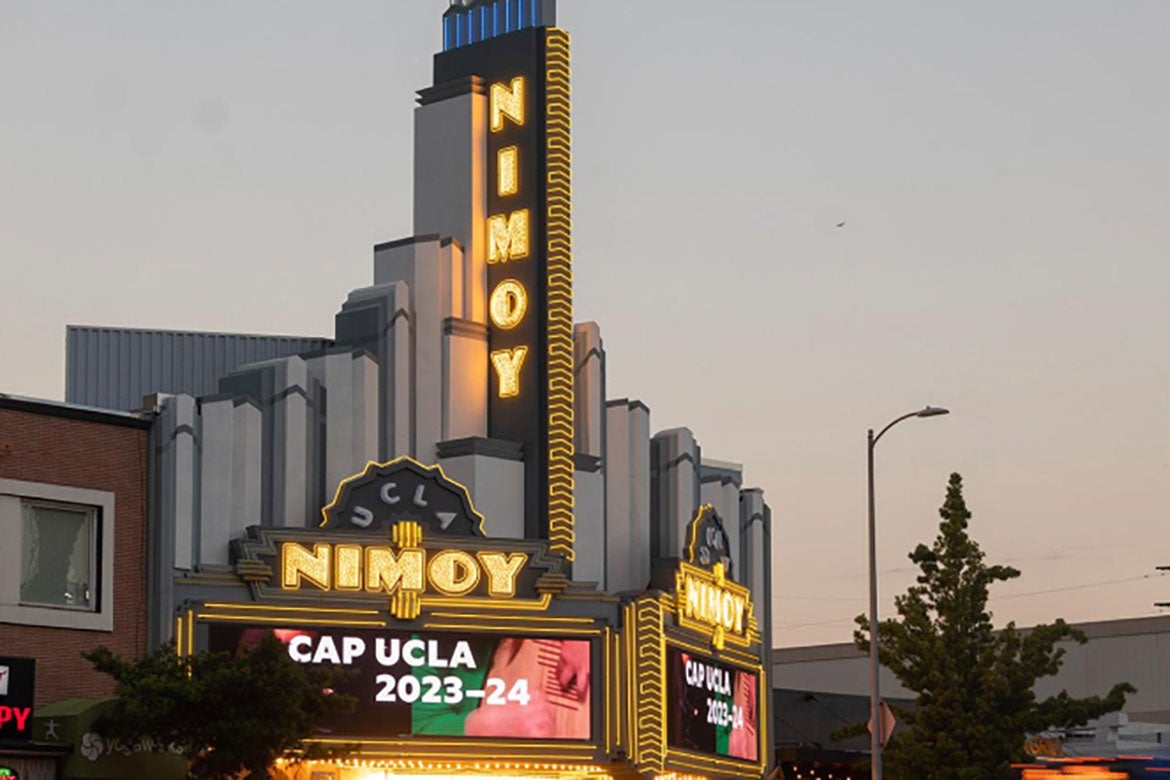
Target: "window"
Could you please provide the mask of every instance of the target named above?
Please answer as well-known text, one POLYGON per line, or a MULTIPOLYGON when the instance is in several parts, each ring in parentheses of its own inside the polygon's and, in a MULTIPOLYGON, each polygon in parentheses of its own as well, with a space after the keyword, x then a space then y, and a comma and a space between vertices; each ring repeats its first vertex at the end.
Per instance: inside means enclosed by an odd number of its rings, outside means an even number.
POLYGON ((97 513, 94 508, 43 502, 23 502, 20 602, 24 605, 93 611, 97 608, 98 565, 96 558, 98 531, 97 513))
POLYGON ((112 492, 48 483, 40 483, 0 478, 0 624, 18 624, 68 629, 109 632, 114 629, 113 617, 118 595, 115 588, 114 543, 116 537, 115 496, 112 492))

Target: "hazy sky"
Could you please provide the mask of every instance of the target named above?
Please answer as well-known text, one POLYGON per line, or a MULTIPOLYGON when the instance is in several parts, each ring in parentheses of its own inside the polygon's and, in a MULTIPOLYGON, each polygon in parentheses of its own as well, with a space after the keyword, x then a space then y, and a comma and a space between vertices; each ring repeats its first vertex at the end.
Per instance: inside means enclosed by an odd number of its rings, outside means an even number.
MULTIPOLYGON (((849 639, 851 617, 865 607, 865 431, 927 402, 951 407, 951 417, 906 422, 882 441, 878 453, 878 509, 883 605, 912 580, 905 552, 933 535, 948 473, 964 474, 975 534, 992 560, 1022 567, 1025 577, 996 591, 996 620, 1095 619, 1154 614, 1153 601, 1170 599, 1170 578, 1140 579, 1170 560, 1170 314, 1170 43, 1170 2, 1160 0, 905 1, 561 0, 560 22, 574 35, 575 259, 577 320, 598 320, 607 346, 610 397, 636 397, 650 405, 654 429, 689 425, 710 457, 744 462, 748 483, 765 488, 775 519, 777 642, 783 646, 849 639)), ((62 398, 66 323, 325 335, 347 291, 371 282, 371 245, 411 234, 413 91, 428 85, 445 0, 199 0, 0 0, 0 392, 62 398)))

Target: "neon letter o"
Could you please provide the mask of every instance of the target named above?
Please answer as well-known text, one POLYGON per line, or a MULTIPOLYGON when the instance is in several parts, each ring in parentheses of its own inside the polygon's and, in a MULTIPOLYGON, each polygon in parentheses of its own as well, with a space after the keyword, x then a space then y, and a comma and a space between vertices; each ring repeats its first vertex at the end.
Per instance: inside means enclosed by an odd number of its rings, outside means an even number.
POLYGON ((490 310, 492 322, 498 327, 505 330, 513 329, 520 324, 526 313, 528 302, 526 290, 520 282, 514 279, 508 279, 499 283, 493 291, 490 300, 490 310))

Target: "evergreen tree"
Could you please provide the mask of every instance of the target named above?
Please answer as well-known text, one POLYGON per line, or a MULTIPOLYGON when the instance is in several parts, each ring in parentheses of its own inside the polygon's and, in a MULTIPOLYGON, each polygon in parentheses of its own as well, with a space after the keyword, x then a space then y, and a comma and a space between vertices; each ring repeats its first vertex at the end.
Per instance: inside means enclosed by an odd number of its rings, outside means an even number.
POLYGON ((189 760, 191 776, 200 780, 233 780, 237 778, 269 778, 269 769, 278 757, 337 757, 348 750, 325 751, 304 742, 315 734, 319 724, 333 714, 352 710, 355 700, 331 691, 336 673, 295 663, 277 638, 270 633, 237 659, 225 653, 202 652, 180 660, 172 643, 137 661, 127 661, 103 646, 82 655, 99 671, 116 679, 117 703, 97 723, 99 733, 130 743, 145 739, 180 749, 189 760))
MULTIPOLYGON (((888 776, 900 780, 991 780, 1002 776, 1011 762, 1022 758, 1025 735, 1050 729, 1074 727, 1121 708, 1134 688, 1126 683, 1115 684, 1105 697, 1072 698, 1065 692, 1039 701, 1033 690, 1036 680, 1058 673, 1066 650, 1056 644, 1065 640, 1086 643, 1084 634, 1061 620, 1020 632, 1012 622, 996 633, 987 606, 990 585, 1021 576, 1014 567, 986 565, 980 546, 967 533, 971 515, 963 498, 961 476, 952 473, 940 514, 939 533, 931 547, 921 544, 908 556, 920 569, 916 584, 896 598, 897 618, 880 622, 878 632, 882 664, 896 675, 904 687, 918 694, 915 708, 897 713, 904 727, 884 755, 888 776)), ((854 642, 863 650, 869 650, 869 623, 865 616, 858 616, 854 642)))

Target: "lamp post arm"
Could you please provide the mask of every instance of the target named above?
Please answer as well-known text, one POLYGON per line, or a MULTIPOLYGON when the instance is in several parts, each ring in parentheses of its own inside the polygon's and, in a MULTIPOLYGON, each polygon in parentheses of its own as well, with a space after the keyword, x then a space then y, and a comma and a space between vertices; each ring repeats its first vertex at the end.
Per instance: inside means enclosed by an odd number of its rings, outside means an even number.
POLYGON ((873 438, 870 444, 871 450, 886 432, 899 423, 910 418, 920 416, 921 412, 915 411, 901 416, 891 422, 881 429, 879 433, 875 436, 873 438))

